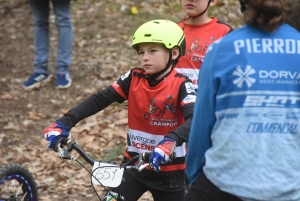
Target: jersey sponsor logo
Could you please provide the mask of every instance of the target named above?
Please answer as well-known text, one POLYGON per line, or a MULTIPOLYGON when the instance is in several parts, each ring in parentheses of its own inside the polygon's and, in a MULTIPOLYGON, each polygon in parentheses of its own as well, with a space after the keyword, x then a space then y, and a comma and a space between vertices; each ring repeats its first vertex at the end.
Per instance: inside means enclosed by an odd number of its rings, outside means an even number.
POLYGON ((128 145, 136 148, 137 149, 144 150, 153 151, 157 143, 156 143, 155 139, 147 138, 148 137, 143 137, 138 135, 128 134, 129 139, 128 144, 128 145))
MULTIPOLYGON (((300 84, 300 72, 296 71, 292 72, 293 71, 279 71, 273 70, 269 71, 265 70, 259 70, 257 74, 258 74, 260 84, 291 84, 295 85, 300 84)), ((251 66, 247 65, 245 71, 242 70, 240 66, 239 66, 234 70, 233 75, 235 76, 239 76, 233 82, 237 87, 242 88, 243 84, 246 83, 247 87, 251 87, 256 81, 256 79, 252 77, 250 77, 257 73, 256 72, 251 66)))
POLYGON ((145 144, 146 143, 135 142, 133 141, 131 145, 136 148, 141 150, 154 151, 155 147, 156 146, 145 144))
POLYGON ((152 119, 154 120, 150 121, 150 125, 155 126, 159 126, 172 127, 178 125, 178 121, 171 122, 163 121, 153 121, 156 119, 152 119))
POLYGON ((251 110, 247 110, 243 112, 242 115, 242 116, 247 117, 255 117, 259 116, 259 114, 255 112, 249 111, 251 110))
POLYGON ((199 69, 196 69, 185 67, 181 68, 175 68, 175 70, 184 75, 185 75, 191 79, 197 79, 199 74, 200 69, 199 71, 199 69))
POLYGON ((290 84, 295 85, 300 84, 300 80, 299 82, 300 76, 300 72, 296 71, 293 72, 289 71, 278 71, 274 70, 268 71, 264 70, 260 70, 259 73, 259 78, 261 78, 260 83, 265 84, 290 84))
POLYGON ((155 140, 150 138, 140 136, 136 135, 129 134, 129 138, 133 141, 139 141, 143 143, 152 144, 156 144, 155 140))
POLYGON ((227 118, 237 118, 238 117, 238 113, 228 113, 230 114, 225 114, 220 116, 219 119, 221 120, 227 118))
POLYGON ((121 76, 121 80, 123 80, 127 78, 130 74, 130 70, 128 71, 124 74, 121 76))
POLYGON ((286 119, 292 119, 299 120, 300 118, 300 113, 298 112, 287 112, 286 115, 286 119))
POLYGON ((259 53, 257 54, 265 53, 269 53, 274 54, 272 53, 279 54, 300 54, 300 40, 288 39, 272 38, 274 39, 262 38, 251 38, 253 39, 238 40, 234 41, 235 53, 237 54, 241 54, 241 52, 245 50, 249 53, 259 53))
POLYGON ((273 119, 277 119, 283 117, 284 115, 280 113, 270 112, 266 113, 264 113, 263 116, 267 118, 273 119))
POLYGON ((183 100, 184 104, 190 103, 194 103, 196 100, 196 95, 187 95, 183 100))
POLYGON ((259 106, 276 107, 296 107, 298 104, 299 106, 300 97, 296 96, 277 96, 269 95, 271 96, 265 95, 248 95, 245 100, 243 106, 251 106, 255 107, 259 106))
POLYGON ((185 85, 187 93, 196 93, 195 90, 194 85, 192 83, 188 82, 189 83, 185 83, 185 85))
POLYGON ((300 72, 294 71, 296 72, 286 71, 278 71, 274 70, 268 71, 264 70, 260 70, 259 73, 259 77, 263 79, 267 78, 276 79, 300 79, 300 72))
POLYGON ((242 70, 240 66, 239 65, 233 73, 233 75, 237 76, 239 77, 232 82, 237 86, 237 87, 242 88, 243 84, 246 83, 247 87, 251 87, 256 81, 256 79, 251 77, 250 76, 256 72, 251 66, 247 65, 245 71, 242 70))
POLYGON ((163 138, 163 136, 161 135, 154 135, 147 133, 135 130, 132 130, 130 129, 127 135, 128 135, 127 137, 128 151, 134 151, 140 153, 144 152, 145 151, 153 151, 156 146, 163 138))
POLYGON ((256 133, 260 134, 264 133, 277 134, 297 134, 297 128, 298 124, 282 123, 258 123, 254 122, 249 124, 248 125, 246 132, 249 133, 256 133))

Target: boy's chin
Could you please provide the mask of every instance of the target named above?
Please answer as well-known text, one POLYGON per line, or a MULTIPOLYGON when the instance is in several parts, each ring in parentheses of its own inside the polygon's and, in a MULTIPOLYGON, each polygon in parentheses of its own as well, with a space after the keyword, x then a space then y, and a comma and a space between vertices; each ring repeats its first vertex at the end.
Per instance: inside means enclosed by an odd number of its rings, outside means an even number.
POLYGON ((151 75, 155 73, 156 72, 152 72, 154 71, 144 69, 147 75, 151 75))

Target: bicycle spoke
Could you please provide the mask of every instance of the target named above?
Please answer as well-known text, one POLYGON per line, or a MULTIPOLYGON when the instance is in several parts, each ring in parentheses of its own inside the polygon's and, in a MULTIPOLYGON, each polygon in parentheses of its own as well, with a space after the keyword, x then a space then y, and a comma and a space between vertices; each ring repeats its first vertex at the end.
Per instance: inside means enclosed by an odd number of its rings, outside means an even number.
POLYGON ((16 193, 15 197, 18 197, 20 191, 21 191, 23 184, 24 183, 22 183, 16 193))
POLYGON ((25 192, 21 200, 22 201, 24 201, 27 194, 27 192, 25 192))

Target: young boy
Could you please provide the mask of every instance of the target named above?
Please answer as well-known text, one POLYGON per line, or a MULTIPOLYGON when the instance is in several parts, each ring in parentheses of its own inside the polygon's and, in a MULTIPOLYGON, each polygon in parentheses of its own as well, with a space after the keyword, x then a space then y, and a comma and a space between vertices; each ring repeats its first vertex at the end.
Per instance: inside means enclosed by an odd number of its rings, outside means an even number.
POLYGON ((177 24, 183 29, 186 39, 186 51, 185 55, 181 57, 175 69, 180 72, 188 76, 192 81, 197 90, 198 82, 198 77, 199 71, 205 56, 207 50, 210 44, 222 37, 233 30, 230 26, 219 21, 214 17, 208 17, 208 7, 216 4, 217 0, 181 0, 182 9, 187 16, 187 17, 177 24))
POLYGON ((127 160, 140 153, 153 151, 149 161, 150 165, 155 171, 148 169, 138 172, 134 170, 125 171, 123 181, 119 187, 113 189, 120 197, 124 197, 128 200, 138 200, 146 191, 150 191, 155 201, 167 201, 182 200, 184 195, 185 183, 184 179, 185 167, 185 145, 188 139, 191 122, 193 114, 193 108, 195 100, 195 90, 192 83, 189 78, 179 73, 173 69, 178 60, 184 53, 185 38, 182 30, 176 23, 165 20, 154 20, 144 24, 137 29, 133 37, 132 46, 139 54, 139 59, 142 68, 134 68, 123 75, 104 90, 92 95, 86 99, 52 124, 44 130, 44 136, 49 142, 49 148, 55 151, 61 138, 69 136, 70 129, 76 125, 79 121, 100 111, 116 101, 121 103, 128 99, 128 123, 127 148, 124 153, 124 162, 127 160), (172 154, 174 149, 176 156, 171 162, 169 159, 172 154))

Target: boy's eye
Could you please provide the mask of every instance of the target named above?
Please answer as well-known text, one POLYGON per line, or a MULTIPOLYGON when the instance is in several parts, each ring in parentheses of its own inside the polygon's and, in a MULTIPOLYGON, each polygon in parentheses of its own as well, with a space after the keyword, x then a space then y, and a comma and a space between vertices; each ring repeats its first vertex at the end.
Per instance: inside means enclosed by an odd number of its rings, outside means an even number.
POLYGON ((137 53, 139 54, 140 55, 144 54, 145 53, 141 51, 137 53))
POLYGON ((151 50, 152 53, 157 51, 154 49, 151 50))

